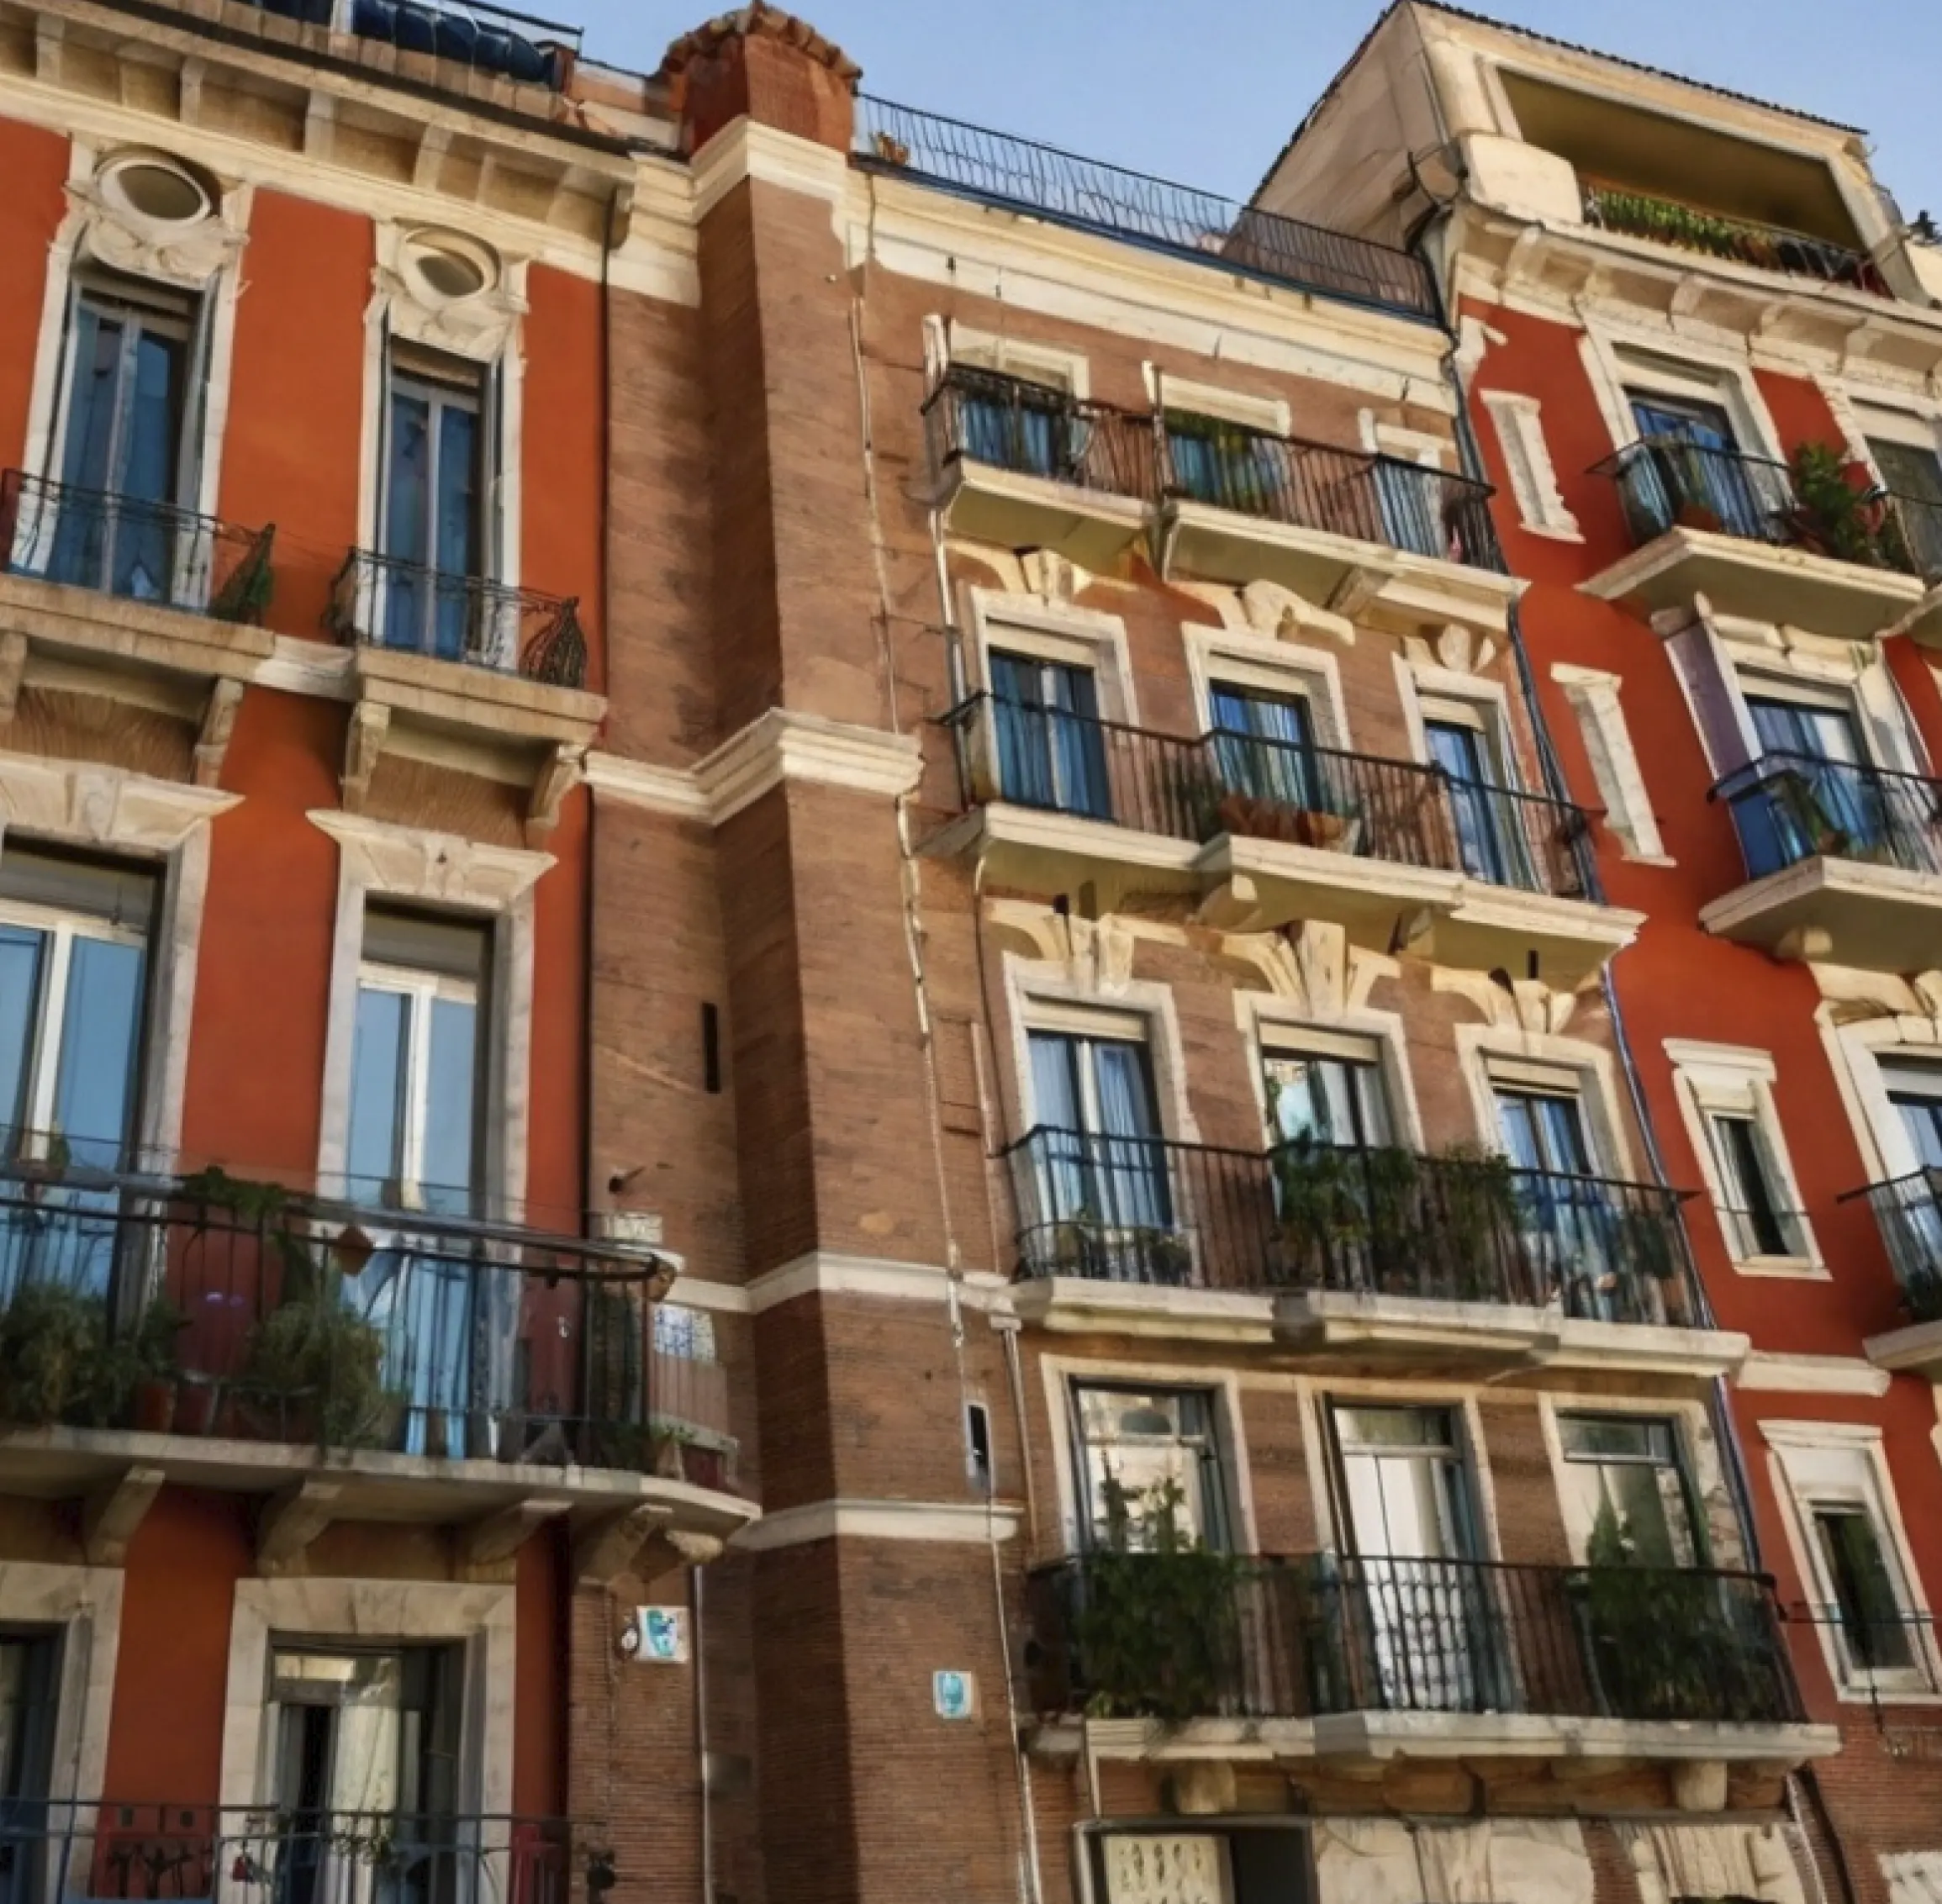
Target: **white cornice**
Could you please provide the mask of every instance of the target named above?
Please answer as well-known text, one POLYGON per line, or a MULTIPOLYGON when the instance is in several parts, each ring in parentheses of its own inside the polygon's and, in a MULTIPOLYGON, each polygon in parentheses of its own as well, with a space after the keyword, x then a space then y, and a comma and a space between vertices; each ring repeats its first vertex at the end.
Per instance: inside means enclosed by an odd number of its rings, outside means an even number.
MULTIPOLYGON (((805 1295, 855 1296, 942 1305, 949 1294, 951 1274, 941 1265, 921 1264, 818 1251, 808 1253, 742 1285, 683 1277, 679 1302, 721 1313, 754 1315, 805 1295)), ((1009 1311, 1011 1286, 1004 1278, 987 1271, 972 1271, 958 1279, 958 1299, 967 1308, 1009 1311)))
POLYGON ((66 841, 164 852, 176 850, 196 830, 240 803, 241 794, 163 780, 112 766, 0 753, 0 826, 15 825, 66 841))
POLYGON ((850 173, 847 155, 829 146, 752 121, 744 115, 717 132, 692 161, 693 216, 698 224, 737 184, 747 177, 822 200, 834 208, 843 201, 850 173))
POLYGON ((1887 1393, 1892 1379, 1889 1372, 1859 1358, 1785 1353, 1756 1351, 1749 1355, 1734 1378, 1736 1386, 1749 1390, 1878 1398, 1887 1393))
POLYGON ((783 709, 771 709, 709 754, 692 771, 671 768, 598 752, 588 755, 585 778, 596 790, 625 804, 720 825, 784 780, 831 786, 894 799, 915 789, 921 768, 921 748, 916 738, 783 709))
POLYGON ((979 1545, 1015 1539, 1021 1526, 1022 1512, 1016 1506, 1001 1502, 957 1504, 894 1501, 835 1499, 799 1506, 765 1515, 737 1532, 729 1543, 739 1550, 759 1552, 838 1538, 866 1539, 979 1545))
POLYGON ((515 905, 556 862, 551 854, 493 845, 450 835, 388 824, 361 815, 331 809, 310 810, 310 822, 338 842, 344 857, 357 864, 363 885, 403 897, 466 901, 497 911, 515 905))

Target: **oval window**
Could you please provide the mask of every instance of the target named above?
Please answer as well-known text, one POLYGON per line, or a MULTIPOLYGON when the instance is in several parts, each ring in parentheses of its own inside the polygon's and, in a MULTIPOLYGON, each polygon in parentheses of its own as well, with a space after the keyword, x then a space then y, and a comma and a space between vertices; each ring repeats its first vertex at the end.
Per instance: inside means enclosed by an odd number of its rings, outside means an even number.
POLYGON ((144 156, 125 160, 113 166, 103 176, 103 185, 108 198, 140 216, 159 224, 187 224, 207 217, 212 209, 212 196, 202 182, 186 169, 159 158, 144 156))
POLYGON ((486 247, 452 234, 419 234, 408 241, 404 250, 404 264, 419 292, 437 303, 450 303, 472 297, 490 287, 497 280, 497 260, 486 247))

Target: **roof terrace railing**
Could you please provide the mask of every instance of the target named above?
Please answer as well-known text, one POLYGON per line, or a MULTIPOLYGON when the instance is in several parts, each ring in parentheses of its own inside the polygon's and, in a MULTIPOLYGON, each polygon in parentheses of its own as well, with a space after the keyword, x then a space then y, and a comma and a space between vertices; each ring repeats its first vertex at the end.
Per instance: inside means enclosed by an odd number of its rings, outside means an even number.
POLYGON ((1442 319, 1433 279, 1423 261, 1408 253, 1037 143, 861 94, 857 102, 856 162, 873 170, 908 174, 973 198, 1293 287, 1433 323, 1442 319))

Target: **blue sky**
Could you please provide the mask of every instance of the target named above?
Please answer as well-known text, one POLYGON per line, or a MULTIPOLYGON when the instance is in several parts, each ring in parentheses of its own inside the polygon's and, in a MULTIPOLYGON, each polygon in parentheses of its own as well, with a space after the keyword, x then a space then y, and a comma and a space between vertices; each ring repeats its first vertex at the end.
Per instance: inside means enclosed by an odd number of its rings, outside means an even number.
MULTIPOLYGON (((862 64, 869 92, 1228 194, 1249 190, 1305 109, 1376 17, 1380 0, 804 0, 803 13, 862 64)), ((1942 5, 1926 0, 1496 0, 1477 8, 1517 24, 1867 129, 1876 140, 1877 169, 1908 215, 1926 206, 1942 218, 1942 5)), ((586 27, 588 53, 632 67, 652 68, 669 40, 724 5, 722 0, 531 0, 531 10, 577 20, 586 27)))

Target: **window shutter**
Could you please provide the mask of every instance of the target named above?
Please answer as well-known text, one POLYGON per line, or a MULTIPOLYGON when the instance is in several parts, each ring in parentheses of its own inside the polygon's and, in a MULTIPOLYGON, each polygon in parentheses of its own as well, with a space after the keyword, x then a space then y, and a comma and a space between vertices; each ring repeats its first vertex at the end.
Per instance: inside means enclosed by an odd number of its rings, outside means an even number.
POLYGON ((1759 751, 1733 669, 1712 629, 1702 620, 1697 620, 1666 641, 1667 652, 1686 693, 1716 783, 1746 763, 1759 751))
POLYGON ((82 287, 74 268, 78 261, 70 260, 70 272, 57 345, 55 395, 48 436, 43 473, 50 479, 58 479, 63 467, 62 450, 68 412, 71 408, 75 375, 72 355, 75 346, 78 308, 82 287))
MULTIPOLYGON (((511 568, 508 557, 515 545, 517 526, 504 520, 504 357, 503 354, 484 367, 481 387, 481 457, 482 461, 480 555, 482 572, 488 579, 504 580, 511 568)), ((515 347, 509 340, 506 351, 515 347)))
POLYGON ((178 507, 200 514, 208 413, 208 382, 215 293, 214 279, 192 300, 188 344, 185 370, 184 396, 176 477, 176 498, 178 507))

